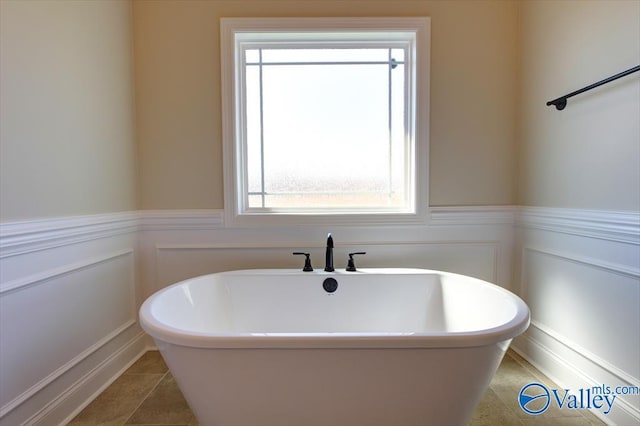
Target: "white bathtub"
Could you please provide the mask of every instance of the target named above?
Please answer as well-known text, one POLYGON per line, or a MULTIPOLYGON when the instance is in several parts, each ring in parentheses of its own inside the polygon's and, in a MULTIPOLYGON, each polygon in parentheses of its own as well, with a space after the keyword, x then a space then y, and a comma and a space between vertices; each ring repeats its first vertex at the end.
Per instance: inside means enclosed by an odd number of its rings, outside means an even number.
POLYGON ((141 325, 154 339, 185 397, 201 425, 339 426, 356 425, 462 425, 468 423, 478 402, 491 380, 512 338, 525 331, 529 323, 529 310, 521 299, 496 285, 466 276, 420 269, 363 269, 356 272, 304 272, 293 270, 252 270, 217 273, 187 280, 159 291, 147 299, 140 310, 141 325), (336 279, 339 285, 335 292, 327 293, 322 282, 329 277, 336 279))

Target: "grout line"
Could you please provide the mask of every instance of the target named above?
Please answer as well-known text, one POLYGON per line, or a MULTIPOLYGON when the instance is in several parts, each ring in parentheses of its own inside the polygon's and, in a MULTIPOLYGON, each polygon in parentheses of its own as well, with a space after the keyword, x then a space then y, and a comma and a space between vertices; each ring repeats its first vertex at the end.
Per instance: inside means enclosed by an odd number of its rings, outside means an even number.
MULTIPOLYGON (((151 395, 158 387, 160 384, 169 373, 168 369, 164 374, 163 373, 157 382, 141 400, 140 402, 131 413, 123 424, 122 426, 127 425, 129 420, 133 417, 138 410, 151 395)), ((143 374, 139 374, 137 375, 141 375, 143 374)))

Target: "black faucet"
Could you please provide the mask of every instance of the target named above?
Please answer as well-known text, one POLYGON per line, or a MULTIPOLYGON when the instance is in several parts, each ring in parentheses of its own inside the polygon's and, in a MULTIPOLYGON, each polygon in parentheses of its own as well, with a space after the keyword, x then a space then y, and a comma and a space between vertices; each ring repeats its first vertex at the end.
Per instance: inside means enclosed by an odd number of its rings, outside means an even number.
POLYGON ((324 271, 331 272, 335 271, 333 264, 333 249, 334 245, 333 240, 331 233, 329 233, 327 239, 326 247, 325 266, 324 271))
POLYGON ((353 253, 349 253, 349 258, 348 263, 346 269, 346 271, 351 272, 355 272, 356 270, 355 263, 353 257, 355 255, 364 255, 367 253, 365 252, 355 252, 353 253))

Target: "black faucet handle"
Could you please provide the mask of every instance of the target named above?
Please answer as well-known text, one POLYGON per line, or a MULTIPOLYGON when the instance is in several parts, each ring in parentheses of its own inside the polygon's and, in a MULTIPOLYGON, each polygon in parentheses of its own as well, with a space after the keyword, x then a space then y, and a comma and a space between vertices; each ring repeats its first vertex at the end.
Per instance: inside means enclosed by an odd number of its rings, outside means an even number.
POLYGON ((296 255, 304 255, 305 257, 305 263, 303 269, 304 272, 308 272, 313 271, 312 265, 311 264, 310 253, 300 252, 294 252, 291 254, 296 255))
POLYGON ((355 252, 353 253, 349 253, 349 257, 348 264, 346 270, 346 271, 351 272, 355 272, 356 270, 355 263, 353 257, 355 255, 364 255, 367 253, 365 252, 355 252))

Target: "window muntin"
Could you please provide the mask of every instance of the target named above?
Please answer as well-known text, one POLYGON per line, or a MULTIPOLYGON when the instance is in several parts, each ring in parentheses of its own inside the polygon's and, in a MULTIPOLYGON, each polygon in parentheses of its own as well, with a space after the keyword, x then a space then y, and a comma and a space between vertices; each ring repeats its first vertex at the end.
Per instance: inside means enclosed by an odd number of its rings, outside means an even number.
POLYGON ((335 223, 356 221, 360 223, 403 223, 424 221, 427 203, 428 151, 428 92, 429 18, 222 18, 223 133, 225 152, 225 216, 229 224, 335 223), (311 113, 309 109, 300 107, 309 98, 322 107, 311 113), (318 183, 321 172, 333 179, 333 184, 318 183), (341 89, 330 80, 343 82, 341 89))

